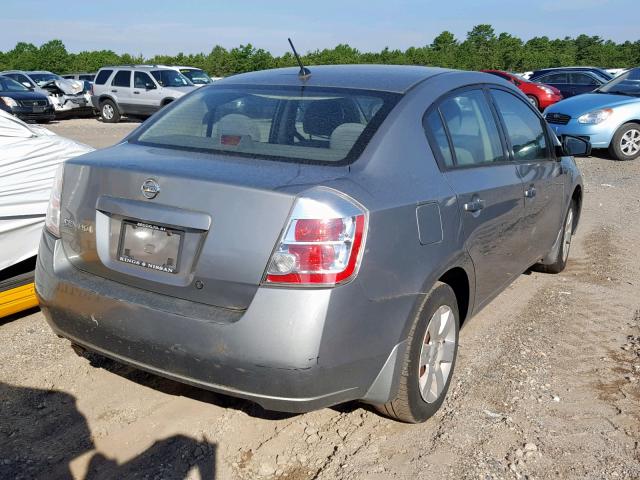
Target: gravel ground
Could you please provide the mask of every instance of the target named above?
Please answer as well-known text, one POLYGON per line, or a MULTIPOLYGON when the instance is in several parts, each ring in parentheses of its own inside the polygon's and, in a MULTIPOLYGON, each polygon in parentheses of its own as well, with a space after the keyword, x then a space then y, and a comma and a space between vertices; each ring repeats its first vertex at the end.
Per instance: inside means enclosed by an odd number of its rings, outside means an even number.
MULTIPOLYGON (((640 235, 640 161, 623 163, 595 157, 578 161, 586 182, 583 214, 567 270, 558 276, 533 272, 522 276, 461 330, 459 357, 449 395, 438 415, 421 425, 405 425, 384 418, 357 402, 300 415, 270 413, 253 404, 172 382, 93 355, 76 356, 67 341, 54 336, 37 310, 0 321, 0 478, 157 478, 224 479, 283 478, 299 480, 322 479, 640 479, 640 260, 637 254, 640 235)), ((52 130, 98 147, 114 143, 136 126, 133 122, 108 126, 90 118, 51 124, 52 130)))

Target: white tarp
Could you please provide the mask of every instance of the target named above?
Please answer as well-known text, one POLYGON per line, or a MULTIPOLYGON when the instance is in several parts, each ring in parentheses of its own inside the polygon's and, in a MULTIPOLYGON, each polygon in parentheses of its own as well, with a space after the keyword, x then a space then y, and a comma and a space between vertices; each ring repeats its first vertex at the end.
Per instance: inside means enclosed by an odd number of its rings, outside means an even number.
POLYGON ((58 165, 70 158, 92 151, 93 148, 59 136, 42 127, 27 124, 0 109, 0 270, 36 255, 53 181, 58 165))

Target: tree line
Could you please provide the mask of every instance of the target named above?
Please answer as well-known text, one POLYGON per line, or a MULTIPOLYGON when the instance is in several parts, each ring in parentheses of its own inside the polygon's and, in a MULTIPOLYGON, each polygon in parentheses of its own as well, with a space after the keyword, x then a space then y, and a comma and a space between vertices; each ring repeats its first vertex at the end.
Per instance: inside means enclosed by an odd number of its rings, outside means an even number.
MULTIPOLYGON (((483 24, 473 27, 464 40, 459 40, 449 31, 442 32, 428 45, 403 50, 386 48, 378 52, 362 52, 346 44, 340 44, 333 48, 311 51, 302 56, 305 65, 366 63, 389 64, 425 65, 469 70, 496 69, 519 72, 548 67, 576 65, 589 65, 605 67, 632 67, 640 65, 640 40, 619 43, 596 36, 580 35, 576 38, 552 39, 542 36, 525 41, 508 33, 496 33, 491 25, 483 24)), ((276 56, 267 51, 248 44, 229 49, 216 45, 209 53, 158 55, 148 58, 141 55, 118 54, 110 50, 88 51, 70 54, 61 40, 51 40, 38 47, 30 43, 20 42, 10 51, 0 53, 0 71, 9 69, 32 70, 47 70, 62 74, 76 72, 93 72, 106 65, 133 64, 148 64, 187 65, 202 68, 213 76, 226 76, 249 71, 297 65, 293 55, 288 52, 280 56, 276 56)))

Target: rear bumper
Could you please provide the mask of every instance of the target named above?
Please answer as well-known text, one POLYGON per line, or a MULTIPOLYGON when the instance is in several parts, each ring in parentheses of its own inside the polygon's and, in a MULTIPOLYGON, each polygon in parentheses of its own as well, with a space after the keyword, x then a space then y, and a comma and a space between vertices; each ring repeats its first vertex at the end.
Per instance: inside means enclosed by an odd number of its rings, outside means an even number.
POLYGON ((405 344, 392 336, 383 339, 375 326, 377 321, 395 322, 400 337, 403 325, 398 316, 399 301, 412 312, 411 299, 405 298, 358 308, 359 300, 353 300, 354 291, 361 291, 360 287, 352 284, 337 288, 320 290, 260 288, 246 312, 199 305, 196 310, 186 308, 188 302, 126 286, 78 270, 67 261, 60 242, 45 232, 41 242, 36 271, 36 290, 46 319, 55 332, 81 346, 117 360, 181 382, 254 401, 267 409, 294 412, 302 412, 357 399, 378 403, 386 401, 395 393, 398 364, 405 344), (370 328, 359 329, 358 321, 369 324, 370 328), (345 302, 343 293, 351 298, 351 308, 345 302), (185 302, 184 314, 179 306, 185 302), (363 317, 350 320, 354 314, 363 317))
POLYGON ((544 95, 539 97, 539 106, 540 110, 543 110, 552 105, 558 102, 564 98, 560 95, 544 95))

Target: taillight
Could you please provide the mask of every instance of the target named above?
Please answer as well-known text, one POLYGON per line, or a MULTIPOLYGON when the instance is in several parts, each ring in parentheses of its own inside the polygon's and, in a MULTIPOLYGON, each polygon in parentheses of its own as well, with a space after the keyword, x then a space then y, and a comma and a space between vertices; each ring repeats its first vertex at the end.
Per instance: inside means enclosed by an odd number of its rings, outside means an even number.
POLYGON ((269 262, 264 280, 265 284, 286 284, 332 286, 351 280, 357 272, 363 251, 367 225, 367 212, 351 199, 333 190, 322 188, 316 188, 306 193, 297 200, 283 235, 269 262))
POLYGON ((51 234, 58 238, 60 237, 60 216, 61 196, 64 171, 64 164, 60 164, 55 175, 45 218, 45 227, 51 234))

